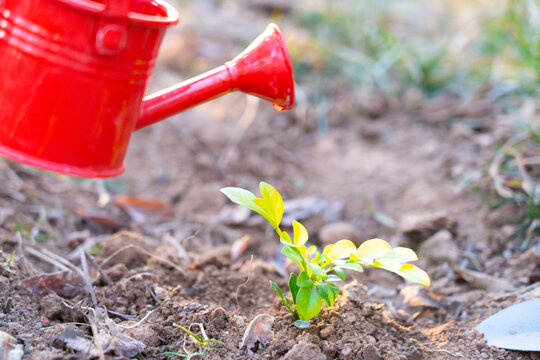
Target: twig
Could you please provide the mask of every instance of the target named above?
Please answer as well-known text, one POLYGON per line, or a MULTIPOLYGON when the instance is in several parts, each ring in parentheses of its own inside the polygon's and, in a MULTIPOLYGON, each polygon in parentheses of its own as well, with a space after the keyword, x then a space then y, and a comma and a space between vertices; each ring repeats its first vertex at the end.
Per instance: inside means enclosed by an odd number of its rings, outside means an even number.
POLYGON ((108 314, 113 315, 127 321, 133 321, 138 317, 135 315, 123 314, 109 309, 106 309, 108 314))
POLYGON ((96 268, 107 285, 109 285, 113 284, 112 280, 110 278, 103 270, 99 265, 93 256, 89 254, 83 249, 82 251, 85 255, 88 260, 89 260, 90 264, 96 268))
POLYGON ((140 325, 152 314, 154 310, 151 310, 139 321, 135 324, 134 325, 126 326, 118 324, 118 326, 122 328, 123 329, 132 329, 139 326, 140 325))
POLYGON ((61 263, 80 274, 84 278, 84 274, 82 270, 74 265, 72 263, 58 255, 46 249, 42 249, 43 254, 61 263))
POLYGON ((244 286, 250 281, 251 273, 251 267, 253 259, 253 255, 252 253, 251 258, 249 263, 248 272, 248 276, 245 282, 239 285, 236 290, 235 298, 237 305, 237 312, 240 308, 239 297, 239 293, 240 289, 244 286))
POLYGON ((489 173, 494 185, 496 192, 503 198, 510 198, 513 196, 513 192, 505 187, 504 182, 500 174, 500 169, 505 155, 511 150, 514 145, 527 139, 527 135, 523 134, 519 134, 509 139, 497 152, 489 168, 489 173))
POLYGON ((96 296, 93 287, 92 281, 91 281, 88 269, 86 258, 86 252, 81 252, 80 255, 83 277, 85 281, 88 293, 89 293, 93 304, 97 309, 98 305, 98 304, 96 296))
POLYGON ((133 279, 138 278, 136 277, 149 276, 149 277, 153 276, 153 273, 149 272, 140 272, 142 273, 137 273, 125 279, 128 281, 131 281, 133 279))
POLYGON ((93 336, 94 343, 99 355, 99 359, 101 360, 105 360, 105 355, 99 339, 99 333, 97 327, 97 320, 95 315, 94 314, 93 309, 89 309, 93 311, 87 315, 88 320, 89 320, 93 336))
POLYGON ((70 269, 68 267, 44 254, 30 247, 26 249, 29 254, 42 260, 56 267, 62 271, 69 271, 70 269))
POLYGON ((442 349, 431 349, 426 346, 430 344, 428 343, 424 344, 418 344, 423 347, 424 347, 426 351, 433 352, 441 352, 446 353, 452 356, 457 357, 463 357, 464 355, 460 353, 455 353, 448 351, 450 350, 442 349))

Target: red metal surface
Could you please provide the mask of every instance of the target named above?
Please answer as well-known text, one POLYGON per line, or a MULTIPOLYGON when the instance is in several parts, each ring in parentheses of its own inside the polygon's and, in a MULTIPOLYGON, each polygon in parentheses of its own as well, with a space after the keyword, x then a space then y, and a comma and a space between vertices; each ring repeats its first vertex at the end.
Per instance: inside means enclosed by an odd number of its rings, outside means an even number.
POLYGON ((278 110, 287 110, 293 107, 294 101, 294 83, 292 67, 283 37, 276 25, 270 24, 267 28, 250 46, 234 59, 224 65, 204 74, 147 97, 143 100, 140 118, 136 125, 136 130, 152 124, 184 110, 232 91, 240 91, 254 95, 272 102, 278 110))
POLYGON ((292 70, 281 36, 276 27, 270 27, 265 37, 257 39, 259 45, 226 65, 167 91, 148 97, 141 108, 143 96, 166 27, 178 22, 178 15, 174 9, 160 0, 0 0, 0 153, 18 161, 53 171, 85 177, 108 177, 120 174, 124 170, 123 160, 133 131, 177 112, 233 90, 245 91, 275 102, 280 107, 287 108, 292 105, 294 97, 292 70))

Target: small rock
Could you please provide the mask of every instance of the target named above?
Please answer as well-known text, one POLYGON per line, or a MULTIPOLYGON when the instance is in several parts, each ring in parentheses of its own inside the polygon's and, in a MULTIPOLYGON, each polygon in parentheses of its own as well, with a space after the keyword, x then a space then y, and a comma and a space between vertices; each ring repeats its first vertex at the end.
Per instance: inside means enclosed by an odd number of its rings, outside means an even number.
POLYGON ((102 244, 104 256, 109 256, 115 254, 105 263, 105 268, 111 267, 117 264, 124 264, 129 269, 140 266, 144 266, 149 258, 148 251, 150 247, 146 238, 136 232, 122 231, 106 238, 102 244))
POLYGON ((372 344, 367 344, 369 345, 365 345, 361 351, 361 359, 366 360, 382 360, 382 358, 379 353, 376 347, 372 344))
POLYGON ((144 324, 139 325, 139 326, 126 330, 126 334, 132 338, 137 340, 143 343, 147 346, 156 347, 160 345, 162 340, 161 340, 159 335, 152 327, 152 325, 144 324))
POLYGON ((322 347, 322 351, 327 357, 332 359, 336 357, 335 356, 337 352, 337 345, 334 343, 324 340, 322 340, 320 346, 322 347))
POLYGON ((350 346, 345 346, 341 352, 341 356, 342 355, 344 360, 352 360, 353 350, 354 349, 350 346))
POLYGON ((316 345, 309 343, 300 343, 296 344, 289 352, 288 351, 282 359, 285 360, 326 360, 327 358, 316 345))
POLYGON ((361 244, 362 238, 361 234, 359 230, 349 223, 345 222, 337 222, 329 224, 322 227, 319 232, 319 239, 320 243, 323 247, 336 242, 343 239, 347 239, 350 240, 357 245, 361 244))
POLYGON ((449 218, 448 214, 445 212, 434 212, 436 213, 413 214, 406 214, 401 220, 398 226, 398 231, 402 233, 404 237, 415 245, 419 243, 440 230, 445 229, 449 230, 452 234, 456 234, 457 230, 457 222, 449 218))
POLYGON ((123 278, 124 276, 128 271, 126 265, 122 263, 118 263, 113 266, 105 271, 111 280, 111 281, 116 282, 123 278))
POLYGON ((52 320, 59 318, 63 313, 66 309, 57 296, 50 294, 45 296, 40 299, 40 306, 42 310, 43 314, 47 319, 52 320))
POLYGON ((459 249, 453 239, 452 233, 445 229, 437 232, 420 245, 418 251, 420 259, 423 259, 433 265, 440 265, 447 262, 451 265, 456 264, 459 258, 459 249))
POLYGON ((378 92, 376 93, 365 93, 360 95, 357 106, 359 111, 364 114, 370 117, 375 118, 379 117, 384 114, 387 109, 387 102, 384 94, 378 92))

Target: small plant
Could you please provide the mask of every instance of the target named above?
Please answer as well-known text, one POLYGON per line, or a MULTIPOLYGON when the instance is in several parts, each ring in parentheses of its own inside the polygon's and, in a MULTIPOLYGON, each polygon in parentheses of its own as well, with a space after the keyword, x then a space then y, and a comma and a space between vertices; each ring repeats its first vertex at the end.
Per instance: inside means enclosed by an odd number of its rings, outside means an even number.
POLYGON ((325 247, 321 254, 315 246, 305 247, 308 240, 308 233, 305 227, 295 219, 292 224, 293 230, 292 238, 286 231, 281 230, 280 225, 284 209, 282 197, 271 185, 261 181, 260 186, 261 198, 257 198, 254 194, 244 189, 229 187, 220 190, 232 201, 256 212, 268 221, 278 235, 283 246, 282 254, 296 263, 299 269, 299 274, 291 273, 288 285, 292 298, 291 302, 275 282, 270 282, 272 288, 277 292, 286 308, 297 318, 295 325, 299 327, 308 327, 310 319, 318 315, 322 308, 323 303, 330 308, 339 294, 339 288, 334 283, 345 280, 345 269, 362 272, 364 266, 380 268, 393 272, 412 282, 430 286, 429 276, 422 270, 414 265, 406 263, 418 259, 414 251, 403 247, 392 248, 387 242, 381 239, 372 239, 364 242, 357 248, 352 241, 344 239, 325 247))
POLYGON ((194 325, 198 325, 202 335, 199 336, 182 326, 177 324, 172 325, 182 330, 187 333, 195 346, 197 350, 194 352, 189 352, 186 348, 185 340, 182 348, 185 354, 177 352, 166 352, 163 354, 173 355, 187 359, 191 359, 197 356, 204 356, 207 351, 214 350, 225 350, 224 348, 226 344, 218 340, 213 339, 209 339, 206 333, 202 324, 194 324, 190 325, 190 329, 194 325), (209 344, 215 344, 219 347, 210 347, 209 344))
POLYGON ((5 269, 9 271, 11 270, 11 268, 16 252, 16 250, 13 250, 13 251, 10 256, 10 257, 6 263, 5 265, 5 269))

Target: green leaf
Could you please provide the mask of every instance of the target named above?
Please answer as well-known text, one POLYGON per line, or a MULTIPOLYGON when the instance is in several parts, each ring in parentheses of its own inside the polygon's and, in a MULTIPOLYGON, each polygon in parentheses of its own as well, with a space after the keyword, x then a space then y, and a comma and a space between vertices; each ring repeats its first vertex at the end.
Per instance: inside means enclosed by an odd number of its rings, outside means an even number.
POLYGON ((296 307, 300 320, 309 320, 318 315, 322 307, 322 300, 321 296, 318 291, 314 286, 310 288, 301 288, 297 295, 297 305, 296 307))
POLYGON ((314 245, 313 245, 309 247, 307 251, 307 255, 308 257, 312 255, 313 253, 317 251, 317 247, 314 245))
POLYGON ((282 254, 293 261, 302 263, 304 260, 301 252, 295 247, 291 245, 287 246, 285 246, 281 251, 282 254))
POLYGON ((271 281, 270 280, 271 288, 275 291, 276 291, 284 304, 288 305, 289 303, 288 299, 286 299, 283 293, 283 292, 275 282, 271 281))
POLYGON ((328 284, 324 283, 320 283, 316 285, 320 292, 321 296, 325 303, 328 307, 332 306, 335 300, 335 294, 331 287, 328 284))
POLYGON ((274 220, 272 216, 269 215, 267 209, 265 209, 266 205, 263 201, 262 204, 263 206, 259 203, 263 200, 256 197, 254 194, 247 190, 235 187, 227 187, 219 190, 224 194, 233 202, 237 204, 242 205, 246 207, 251 210, 256 212, 264 218, 275 228, 277 227, 274 220))
POLYGON ((313 286, 313 282, 307 274, 305 271, 301 272, 297 279, 297 286, 301 288, 309 288, 313 286))
POLYGON ((305 329, 309 327, 311 323, 307 320, 297 320, 290 324, 300 329, 305 329))
POLYGON ((280 233, 280 242, 285 245, 291 245, 292 243, 291 239, 288 233, 284 231, 280 233))
POLYGON ((342 281, 345 281, 345 274, 343 270, 338 268, 334 268, 333 270, 342 281))
MULTIPOLYGON (((361 265, 357 263, 346 263, 344 264, 340 264, 338 268, 337 269, 341 269, 347 269, 359 272, 363 272, 363 269, 361 265)), ((334 270, 335 271, 336 269, 336 267, 334 270)))
POLYGON ((379 223, 384 226, 390 228, 395 228, 397 224, 396 220, 395 220, 387 214, 383 212, 379 211, 375 211, 373 214, 373 218, 379 223))
POLYGON ((308 240, 308 233, 305 227, 300 223, 295 220, 293 222, 294 244, 295 246, 300 247, 304 245, 308 240))
POLYGON ((188 355, 183 354, 175 352, 164 352, 163 354, 169 355, 173 355, 184 358, 188 358, 188 355))
POLYGON ((225 195, 233 202, 237 204, 242 205, 254 211, 258 212, 262 209, 258 206, 252 201, 257 197, 254 194, 247 190, 241 188, 233 187, 227 187, 219 190, 225 195))
POLYGON ((314 275, 320 277, 325 282, 328 277, 327 273, 323 270, 322 270, 320 266, 314 263, 309 263, 308 266, 310 270, 314 275))
POLYGON ((293 301, 293 304, 296 304, 296 297, 299 290, 300 289, 297 284, 297 276, 295 273, 291 273, 290 275, 289 284, 289 289, 291 293, 293 301))
POLYGON ((325 281, 338 282, 343 280, 338 276, 333 274, 332 274, 330 275, 329 275, 327 280, 325 281))

